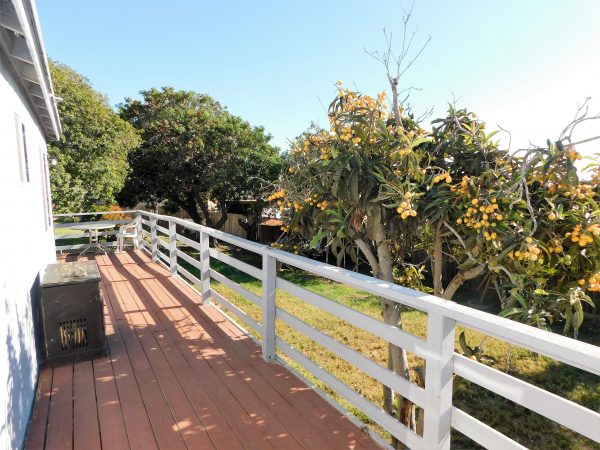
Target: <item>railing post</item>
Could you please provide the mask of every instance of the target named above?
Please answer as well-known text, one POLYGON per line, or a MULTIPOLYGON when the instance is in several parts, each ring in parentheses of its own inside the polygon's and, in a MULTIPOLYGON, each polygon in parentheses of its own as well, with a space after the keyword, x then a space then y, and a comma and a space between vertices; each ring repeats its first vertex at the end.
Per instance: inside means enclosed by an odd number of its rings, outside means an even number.
POLYGON ((137 241, 135 246, 134 247, 138 250, 142 249, 143 245, 142 224, 141 220, 143 217, 143 215, 141 211, 136 211, 135 216, 136 218, 140 216, 140 222, 137 224, 136 229, 136 238, 135 238, 137 241))
POLYGON ((210 245, 210 237, 207 233, 200 231, 199 241, 200 245, 199 259, 200 265, 200 276, 201 284, 200 288, 201 294, 201 299, 203 304, 210 304, 210 255, 209 251, 210 245))
POLYGON ((276 307, 276 271, 277 261, 275 257, 263 253, 262 262, 262 270, 263 274, 262 283, 263 317, 262 355, 265 360, 270 362, 275 360, 275 329, 276 307))
POLYGON ((177 248, 176 243, 177 245, 176 234, 176 224, 173 220, 169 220, 169 266, 171 275, 173 276, 177 274, 177 248))
POLYGON ((153 215, 150 219, 151 246, 151 251, 152 259, 154 262, 158 261, 158 239, 156 225, 157 227, 157 220, 153 215))
POLYGON ((428 312, 427 339, 428 357, 426 358, 425 377, 424 433, 424 448, 434 450, 450 450, 453 378, 453 363, 455 332, 455 321, 438 313, 428 312))

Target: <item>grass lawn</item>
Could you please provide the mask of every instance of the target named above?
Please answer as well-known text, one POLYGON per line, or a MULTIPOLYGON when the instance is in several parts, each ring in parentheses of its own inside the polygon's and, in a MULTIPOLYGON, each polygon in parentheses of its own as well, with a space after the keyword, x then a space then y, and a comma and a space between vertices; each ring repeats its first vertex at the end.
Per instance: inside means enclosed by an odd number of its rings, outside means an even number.
MULTIPOLYGON (((61 246, 65 245, 88 244, 89 242, 89 236, 85 231, 81 230, 76 230, 66 227, 64 228, 54 228, 54 233, 56 245, 61 246), (63 237, 68 235, 73 236, 68 238, 63 237)), ((115 236, 100 236, 99 239, 100 242, 105 242, 115 240, 115 236)), ((112 229, 104 230, 99 231, 115 231, 116 227, 112 229)))
MULTIPOLYGON (((453 400, 454 405, 526 446, 535 449, 600 449, 599 445, 533 412, 459 377, 455 377, 453 400)), ((600 410, 600 378, 521 348, 517 348, 495 338, 486 338, 484 352, 497 360, 493 367, 503 371, 507 371, 507 357, 510 349, 510 374, 596 411, 600 410)), ((309 324, 384 366, 387 358, 387 343, 377 337, 330 315, 282 291, 277 291, 277 305, 309 324)), ((276 325, 278 335, 362 395, 378 405, 382 404, 381 384, 285 324, 278 321, 276 325)), ((379 303, 376 297, 368 293, 300 271, 283 269, 278 274, 287 280, 381 320, 379 303)), ((261 282, 219 261, 211 260, 211 267, 256 294, 261 295, 261 282)), ((212 287, 256 320, 262 322, 261 309, 225 286, 211 280, 212 287)), ((426 337, 426 314, 419 311, 406 309, 403 314, 404 329, 421 337, 426 337)), ((290 364, 379 433, 384 432, 323 384, 309 375, 297 365, 288 360, 290 364)), ((249 252, 219 248, 233 256, 260 268, 260 260, 249 252)), ((474 442, 453 430, 452 448, 479 448, 474 442)), ((600 333, 598 329, 584 329, 579 338, 595 345, 600 345, 600 333)), ((467 341, 472 346, 481 342, 484 335, 466 328, 467 341)), ((423 360, 411 354, 409 358, 412 367, 423 366, 423 360)), ((198 271, 180 260, 181 264, 197 276, 198 271)), ((197 257, 191 249, 185 248, 186 253, 197 257)), ((464 328, 458 327, 456 335, 458 336, 464 328)))
POLYGON ((87 236, 84 231, 79 230, 75 230, 68 228, 54 228, 55 241, 56 239, 58 245, 72 245, 84 243, 88 243, 89 240, 87 236), (66 236, 69 235, 80 235, 80 238, 68 238, 66 239, 62 236, 66 236))

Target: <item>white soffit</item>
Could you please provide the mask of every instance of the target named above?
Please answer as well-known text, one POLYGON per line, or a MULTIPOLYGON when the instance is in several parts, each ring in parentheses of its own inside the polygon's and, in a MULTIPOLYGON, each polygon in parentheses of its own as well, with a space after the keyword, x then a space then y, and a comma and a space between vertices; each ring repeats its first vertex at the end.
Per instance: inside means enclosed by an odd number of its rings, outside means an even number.
POLYGON ((0 51, 6 55, 18 76, 43 129, 48 140, 59 140, 61 130, 56 101, 53 91, 47 58, 45 51, 34 0, 0 0, 0 51))

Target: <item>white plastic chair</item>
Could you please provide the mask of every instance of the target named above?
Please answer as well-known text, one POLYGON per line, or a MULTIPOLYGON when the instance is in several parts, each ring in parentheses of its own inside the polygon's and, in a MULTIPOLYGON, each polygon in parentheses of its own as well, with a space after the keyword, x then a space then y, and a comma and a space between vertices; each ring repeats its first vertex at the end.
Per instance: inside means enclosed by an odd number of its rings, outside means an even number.
POLYGON ((117 251, 122 253, 124 246, 124 242, 126 238, 131 238, 133 241, 134 248, 137 252, 139 246, 138 235, 138 227, 141 222, 141 216, 137 216, 133 222, 124 225, 120 227, 116 235, 117 239, 117 251))

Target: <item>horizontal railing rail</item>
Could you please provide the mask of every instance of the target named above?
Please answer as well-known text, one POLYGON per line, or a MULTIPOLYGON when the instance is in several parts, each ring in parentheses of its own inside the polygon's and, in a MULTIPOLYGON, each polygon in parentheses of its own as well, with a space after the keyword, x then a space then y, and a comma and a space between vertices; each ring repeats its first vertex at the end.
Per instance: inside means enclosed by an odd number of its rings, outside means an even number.
POLYGON ((128 210, 124 211, 107 211, 76 213, 68 213, 54 214, 54 230, 70 229, 74 232, 67 234, 55 234, 55 250, 60 252, 63 251, 83 251, 90 247, 89 240, 90 232, 76 229, 82 225, 97 225, 101 227, 113 225, 113 229, 99 229, 95 231, 94 236, 96 239, 101 237, 106 238, 106 241, 102 241, 92 245, 92 247, 100 247, 104 249, 117 248, 116 237, 119 226, 130 223, 133 219, 122 219, 108 220, 104 219, 88 221, 63 221, 67 218, 79 218, 101 216, 111 216, 134 215, 139 213, 135 210, 128 210), (86 240, 86 242, 65 244, 64 241, 78 239, 86 240), (112 237, 116 240, 108 240, 112 237))
POLYGON ((285 355, 322 382, 388 432, 409 447, 417 449, 448 449, 450 444, 450 430, 453 428, 487 448, 525 448, 520 444, 454 406, 452 402, 453 375, 462 377, 595 441, 600 443, 600 414, 491 367, 465 357, 454 351, 456 325, 461 325, 600 376, 600 348, 592 345, 532 327, 371 277, 253 242, 179 218, 142 211, 127 211, 142 217, 138 237, 140 247, 178 276, 197 286, 203 303, 213 301, 224 307, 259 335, 264 359, 288 364, 276 352, 285 355), (425 359, 425 388, 413 383, 277 306, 277 290, 283 291, 318 309, 425 359), (424 424, 422 436, 413 431, 319 365, 276 334, 275 320, 280 321, 424 409, 424 424), (282 263, 427 313, 427 339, 423 338, 369 316, 277 276, 277 263, 282 263), (210 259, 221 262, 262 282, 262 295, 258 295, 210 267, 210 259), (212 280, 221 284, 262 309, 262 322, 258 321, 210 286, 212 280), (256 267, 208 245, 210 238, 262 256, 262 267, 256 267), (181 250, 181 246, 192 248, 199 253, 196 258, 181 250), (178 227, 196 233, 196 239, 177 231, 178 227), (189 271, 193 269, 198 271, 199 277, 189 271))
POLYGON ((72 213, 61 213, 53 214, 53 217, 57 218, 58 217, 75 217, 82 216, 105 215, 111 215, 130 214, 134 214, 138 212, 137 210, 120 210, 118 211, 102 211, 94 212, 72 213))

